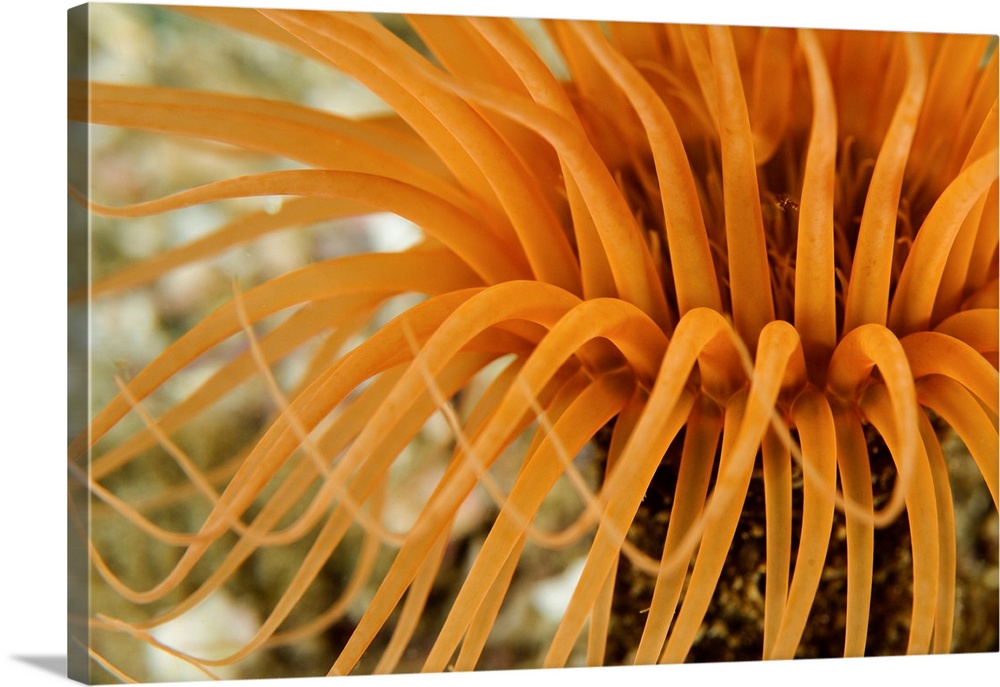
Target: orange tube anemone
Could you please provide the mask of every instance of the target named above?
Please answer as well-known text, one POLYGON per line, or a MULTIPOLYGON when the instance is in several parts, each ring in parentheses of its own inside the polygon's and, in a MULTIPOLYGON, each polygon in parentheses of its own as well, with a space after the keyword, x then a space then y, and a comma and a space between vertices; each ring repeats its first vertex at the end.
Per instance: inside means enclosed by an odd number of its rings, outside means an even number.
POLYGON ((196 31, 270 42, 283 57, 377 97, 378 111, 349 115, 267 95, 215 92, 194 84, 73 82, 70 119, 101 125, 118 145, 96 150, 92 187, 71 191, 93 216, 97 254, 128 252, 124 237, 209 216, 215 228, 175 245, 154 247, 87 285, 99 312, 113 314, 135 293, 164 298, 180 271, 207 264, 242 277, 183 312, 160 311, 172 331, 155 333, 155 350, 125 352, 138 367, 101 400, 88 428, 68 446, 73 493, 88 492, 93 514, 85 548, 94 569, 92 671, 155 679, 139 656, 165 653, 211 676, 283 674, 282 652, 296 651, 311 674, 327 674, 963 651, 997 649, 996 619, 981 625, 967 607, 997 602, 995 549, 992 590, 972 589, 959 561, 969 548, 958 523, 975 499, 978 517, 996 522, 998 490, 998 234, 997 45, 995 37, 437 16, 389 17, 334 12, 190 7, 126 12, 196 31), (252 598, 251 626, 216 654, 167 642, 163 629, 191 617, 211 598, 252 598), (337 249, 309 252, 299 265, 249 272, 226 259, 293 234, 337 249), (563 605, 547 624, 522 612, 546 566, 576 566, 563 605), (191 176, 163 172, 130 187, 129 141, 181 162, 191 176), (373 217, 405 219, 414 241, 382 250, 373 217))

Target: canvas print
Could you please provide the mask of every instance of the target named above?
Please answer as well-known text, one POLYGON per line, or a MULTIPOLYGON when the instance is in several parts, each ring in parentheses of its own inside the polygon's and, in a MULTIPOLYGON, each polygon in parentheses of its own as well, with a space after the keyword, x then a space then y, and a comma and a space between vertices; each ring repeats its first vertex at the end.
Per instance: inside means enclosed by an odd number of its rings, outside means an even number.
POLYGON ((70 250, 69 675, 82 682, 109 683, 723 662, 998 651, 998 53, 997 36, 420 14, 97 3, 69 11, 70 250))

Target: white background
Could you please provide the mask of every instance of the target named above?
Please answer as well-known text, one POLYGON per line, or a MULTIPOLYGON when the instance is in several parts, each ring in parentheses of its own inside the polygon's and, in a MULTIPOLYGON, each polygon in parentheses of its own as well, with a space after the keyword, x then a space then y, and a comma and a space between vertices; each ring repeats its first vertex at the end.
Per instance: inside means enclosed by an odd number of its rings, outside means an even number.
MULTIPOLYGON (((3 320, 0 324, 0 528, 0 685, 24 686, 65 684, 65 468, 65 136, 66 11, 73 3, 56 0, 18 0, 4 5, 0 97, 3 139, 0 161, 2 179, 0 273, 3 320)), ((648 0, 616 0, 608 5, 581 1, 559 5, 551 0, 458 1, 426 0, 264 0, 268 6, 538 16, 563 16, 688 22, 990 33, 1000 32, 995 3, 964 0, 928 3, 881 3, 874 0, 827 3, 818 8, 811 3, 692 0, 656 3, 663 8, 647 7, 648 0), (907 7, 903 15, 891 8, 907 7)), ((338 678, 344 685, 507 685, 511 679, 532 684, 546 680, 585 686, 625 680, 639 685, 664 682, 710 684, 735 677, 742 684, 841 684, 853 678, 870 685, 885 679, 931 684, 976 680, 980 673, 1000 675, 1000 661, 997 654, 962 657, 797 662, 566 671, 557 675, 541 671, 391 678, 338 678)), ((268 686, 327 684, 324 679, 255 681, 242 684, 268 686)), ((204 0, 204 4, 236 5, 233 1, 204 0)))

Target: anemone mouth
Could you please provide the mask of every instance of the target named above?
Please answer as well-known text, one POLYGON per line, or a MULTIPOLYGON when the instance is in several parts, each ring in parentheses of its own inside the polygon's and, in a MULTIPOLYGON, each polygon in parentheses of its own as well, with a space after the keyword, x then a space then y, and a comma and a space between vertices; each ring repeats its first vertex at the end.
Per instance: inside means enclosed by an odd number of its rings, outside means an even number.
POLYGON ((123 206, 104 204, 101 185, 77 195, 93 214, 125 223, 232 202, 240 209, 208 234, 143 260, 93 287, 107 298, 223 252, 302 226, 384 212, 408 219, 420 231, 406 246, 321 257, 231 290, 114 392, 69 449, 72 474, 112 527, 85 542, 97 587, 115 599, 90 618, 95 632, 178 657, 208 676, 285 646, 320 648, 319 673, 467 670, 487 665, 494 631, 506 624, 526 562, 546 551, 573 551, 579 565, 572 594, 530 654, 538 666, 951 651, 956 634, 957 502, 948 463, 965 462, 997 510, 997 50, 988 37, 548 21, 539 23, 566 64, 559 78, 515 22, 498 18, 408 16, 422 53, 368 14, 184 7, 183 13, 284 45, 365 85, 391 111, 358 119, 291 102, 160 85, 74 84, 69 111, 79 121, 225 144, 226 149, 295 160, 294 166, 240 168, 123 206), (166 645, 154 633, 219 594, 239 590, 272 555, 284 561, 259 588, 259 617, 222 657, 166 645), (250 382, 265 400, 239 426, 250 434, 219 458, 193 455, 190 439, 206 416, 250 382), (157 553, 148 578, 123 563, 115 531, 157 553), (969 455, 946 458, 941 421, 968 447, 969 455), (131 483, 147 471, 171 477, 146 494, 131 483), (173 397, 170 390, 208 358, 200 382, 173 397), (835 635, 818 636, 812 613, 834 614, 835 635), (247 210, 239 202, 279 196, 285 201, 247 210), (437 426, 439 454, 419 453, 437 426), (729 597, 750 603, 752 613, 726 606, 729 597), (570 493, 573 507, 560 509, 555 493, 570 493), (406 499, 416 503, 405 518, 395 508, 406 499), (613 637, 631 621, 629 643, 613 637))
MULTIPOLYGON (((788 132, 766 161, 758 164, 757 177, 775 319, 794 322, 797 242, 805 156, 809 145, 808 131, 788 132)), ((836 331, 843 331, 847 287, 858 242, 863 212, 878 154, 878 143, 854 138, 841 142, 836 167, 837 183, 833 193, 831 229, 834 248, 836 331)), ((609 154, 608 168, 647 243, 672 311, 680 311, 667 241, 663 202, 652 155, 645 151, 627 156, 609 154)), ((708 235, 717 237, 709 243, 724 312, 733 315, 727 251, 724 235, 724 201, 721 184, 722 172, 718 143, 704 136, 685 143, 708 235)), ((918 228, 924 222, 936 197, 934 190, 924 189, 910 176, 903 183, 895 222, 888 298, 892 299, 918 228)), ((587 126, 598 149, 629 150, 622 136, 596 125, 587 126)))

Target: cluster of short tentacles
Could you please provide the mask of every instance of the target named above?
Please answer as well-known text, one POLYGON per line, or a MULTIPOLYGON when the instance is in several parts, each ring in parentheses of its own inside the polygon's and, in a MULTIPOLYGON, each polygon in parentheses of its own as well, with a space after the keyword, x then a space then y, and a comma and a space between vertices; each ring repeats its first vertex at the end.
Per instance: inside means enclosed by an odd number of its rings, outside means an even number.
POLYGON ((419 624, 461 505, 479 487, 495 499, 498 513, 424 661, 427 671, 476 668, 526 546, 559 547, 589 541, 584 567, 542 665, 566 665, 586 628, 586 662, 603 664, 617 561, 624 555, 656 580, 635 663, 684 661, 706 616, 757 464, 762 467, 767 523, 763 658, 793 657, 816 594, 835 518, 845 518, 847 536, 846 655, 864 654, 871 602, 874 530, 906 516, 912 543, 911 653, 950 651, 955 610, 955 525, 945 457, 931 419, 946 422, 969 449, 996 505, 998 484, 997 52, 989 37, 543 21, 567 72, 558 78, 516 23, 503 18, 407 17, 432 58, 424 57, 369 15, 187 7, 189 14, 272 40, 351 75, 385 101, 394 113, 353 120, 290 103, 156 86, 73 84, 70 116, 100 124, 214 140, 295 160, 305 167, 227 179, 127 207, 101 207, 99 188, 88 202, 95 213, 127 219, 235 197, 287 195, 279 210, 237 217, 209 235, 94 284, 93 297, 151 282, 169 270, 271 232, 374 211, 394 212, 421 227, 423 241, 398 253, 364 253, 318 262, 248 289, 196 325, 130 380, 69 449, 72 462, 93 449, 84 477, 95 496, 146 536, 179 551, 174 569, 150 589, 132 588, 92 543, 93 566, 107 585, 134 605, 178 599, 149 619, 93 618, 92 626, 153 642, 147 631, 196 607, 259 551, 314 536, 292 580, 246 646, 225 659, 185 658, 206 669, 320 632, 343 617, 367 588, 376 590, 329 673, 351 673, 382 631, 391 633, 374 670, 393 671, 419 624), (219 473, 206 474, 170 436, 252 377, 268 381, 278 409, 266 428, 219 473), (436 488, 408 529, 391 530, 382 517, 394 464, 432 414, 444 410, 455 433, 455 448, 436 488), (152 514, 106 485, 157 444, 188 478, 186 497, 211 506, 197 531, 169 531, 152 514), (662 558, 650 558, 626 536, 657 466, 682 432, 678 478, 662 558), (232 336, 249 342, 193 393, 154 419, 140 405, 175 374, 232 336), (332 555, 358 529, 364 534, 345 593, 297 625, 286 621, 332 555), (558 480, 569 479, 582 499, 576 522, 555 532, 534 522, 558 480), (885 504, 874 503, 866 434, 875 430, 890 449, 897 475, 885 504), (604 477, 593 491, 571 458, 613 422, 604 477), (268 370, 313 340, 319 342, 297 388, 279 390, 268 370), (502 451, 528 433, 514 485, 502 489, 489 470, 502 451), (356 345, 346 346, 395 295, 425 296, 356 345), (459 415, 447 402, 486 371, 492 371, 470 411, 459 415), (99 440, 133 411, 143 414, 145 426, 114 446, 99 440), (230 541, 219 563, 177 599, 208 549, 230 541), (792 469, 803 474, 799 543, 793 562, 792 469), (379 550, 394 552, 388 571, 373 579, 379 550), (279 312, 288 316, 256 335, 279 312))

